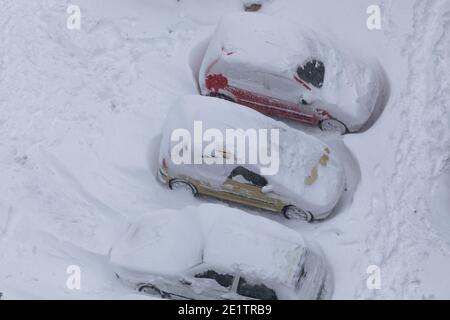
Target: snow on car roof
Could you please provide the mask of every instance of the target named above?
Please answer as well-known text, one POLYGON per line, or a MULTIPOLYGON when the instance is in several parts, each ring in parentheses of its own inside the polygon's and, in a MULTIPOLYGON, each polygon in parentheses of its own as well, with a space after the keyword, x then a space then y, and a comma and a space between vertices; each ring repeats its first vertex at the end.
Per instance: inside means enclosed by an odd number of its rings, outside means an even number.
MULTIPOLYGON (((217 216, 208 229, 204 252, 204 261, 213 265, 223 266, 234 271, 255 279, 266 279, 292 286, 299 271, 301 259, 305 249, 303 240, 299 234, 279 224, 264 218, 242 213, 237 210, 233 209, 225 213, 217 216)), ((199 212, 199 216, 207 217, 208 212, 199 212)))
MULTIPOLYGON (((275 120, 249 108, 220 99, 193 95, 181 97, 173 106, 168 115, 163 139, 161 145, 160 158, 170 159, 170 136, 174 129, 185 128, 194 135, 194 121, 202 121, 203 130, 210 128, 220 129, 223 133, 227 128, 252 129, 279 129, 279 169, 277 174, 267 176, 269 183, 274 186, 274 191, 280 194, 289 195, 294 201, 298 199, 298 203, 305 209, 316 212, 324 212, 332 209, 337 202, 345 179, 343 169, 331 148, 316 138, 300 131, 292 129, 282 122, 275 120), (326 166, 321 166, 318 175, 317 183, 306 185, 305 181, 328 147, 330 151, 329 160, 326 166)), ((231 171, 230 166, 215 166, 216 168, 194 165, 172 165, 171 169, 173 173, 184 174, 200 180, 206 179, 218 185, 222 184, 231 171)), ((252 170, 259 170, 260 166, 247 166, 252 170)))
POLYGON ((297 274, 301 257, 304 251, 304 241, 298 233, 266 218, 250 215, 240 210, 214 204, 205 204, 198 206, 191 206, 178 210, 164 210, 144 216, 134 221, 125 233, 114 245, 110 254, 110 259, 113 264, 126 269, 128 273, 134 271, 143 274, 179 274, 202 262, 224 269, 232 271, 239 271, 251 277, 268 279, 289 284, 297 274))
POLYGON ((314 49, 314 43, 303 36, 302 29, 283 22, 263 14, 253 13, 235 13, 225 15, 220 22, 215 33, 218 48, 228 54, 227 59, 231 59, 237 62, 248 63, 250 60, 253 65, 257 65, 266 70, 271 70, 277 73, 284 73, 290 71, 293 63, 297 64, 310 57, 314 49))
MULTIPOLYGON (((194 137, 194 122, 201 121, 203 132, 211 128, 220 130, 221 132, 227 129, 241 129, 245 130, 250 129, 278 129, 280 132, 280 147, 286 147, 281 152, 286 151, 286 153, 294 152, 291 148, 303 150, 304 151, 294 155, 297 157, 308 157, 321 154, 326 145, 316 138, 301 131, 293 129, 281 122, 277 121, 254 110, 222 99, 195 95, 186 95, 179 98, 169 111, 164 129, 165 139, 169 139, 171 134, 174 130, 182 128, 188 130, 194 137)), ((167 145, 162 145, 161 153, 165 154, 168 152, 167 145)))

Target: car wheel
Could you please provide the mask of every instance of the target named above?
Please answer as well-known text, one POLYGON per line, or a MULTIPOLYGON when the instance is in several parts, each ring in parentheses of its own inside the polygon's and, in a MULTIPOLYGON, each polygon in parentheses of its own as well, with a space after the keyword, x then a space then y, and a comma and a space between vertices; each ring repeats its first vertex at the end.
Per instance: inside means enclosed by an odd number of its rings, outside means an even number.
POLYGON ((307 211, 301 209, 295 206, 291 205, 284 207, 283 211, 283 215, 288 219, 301 219, 310 222, 314 219, 311 213, 307 211))
POLYGON ((345 124, 338 120, 334 119, 324 119, 326 120, 321 120, 319 123, 319 127, 322 131, 333 132, 337 132, 341 134, 344 134, 348 132, 348 130, 345 124))
POLYGON ((235 102, 235 100, 231 97, 225 94, 223 94, 215 92, 212 92, 208 94, 208 96, 213 97, 214 97, 225 100, 232 102, 235 102))
POLYGON ((197 190, 194 185, 193 185, 187 181, 176 179, 169 181, 169 186, 171 190, 183 191, 184 192, 191 194, 192 196, 196 196, 197 194, 197 190))

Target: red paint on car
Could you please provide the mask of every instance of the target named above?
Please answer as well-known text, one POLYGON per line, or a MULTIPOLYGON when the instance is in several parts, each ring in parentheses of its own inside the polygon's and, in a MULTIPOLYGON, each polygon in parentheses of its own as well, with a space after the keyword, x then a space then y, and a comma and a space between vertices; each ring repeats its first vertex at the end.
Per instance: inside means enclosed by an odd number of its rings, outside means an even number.
POLYGON ((271 97, 256 94, 252 92, 231 86, 227 86, 226 91, 230 93, 238 103, 256 110, 265 114, 269 114, 269 115, 287 118, 312 124, 316 124, 317 121, 313 113, 303 112, 297 105, 288 103, 271 97))
POLYGON ((228 82, 227 78, 220 74, 211 74, 206 77, 205 83, 206 87, 208 90, 216 92, 220 90, 220 89, 224 89, 228 86, 228 82))
MULTIPOLYGON (((228 79, 222 74, 209 74, 205 79, 205 85, 209 92, 220 92, 225 95, 227 95, 235 102, 263 113, 269 115, 308 123, 316 126, 320 120, 334 118, 327 112, 320 109, 316 109, 309 105, 297 104, 274 98, 229 85, 228 79)), ((311 90, 311 88, 295 76, 293 78, 308 90, 311 90)))
POLYGON ((309 91, 311 91, 311 89, 306 83, 296 76, 294 76, 294 79, 303 86, 309 91))

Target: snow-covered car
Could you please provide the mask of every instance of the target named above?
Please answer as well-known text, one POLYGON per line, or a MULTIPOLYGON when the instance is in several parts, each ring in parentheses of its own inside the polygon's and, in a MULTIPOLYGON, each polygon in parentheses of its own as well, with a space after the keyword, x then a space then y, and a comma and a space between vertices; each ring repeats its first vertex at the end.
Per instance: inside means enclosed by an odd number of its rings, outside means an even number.
POLYGON ((342 133, 358 131, 367 121, 375 108, 380 91, 380 78, 377 68, 333 46, 326 40, 321 38, 313 32, 263 14, 255 13, 238 13, 227 15, 222 19, 210 41, 200 69, 199 80, 201 94, 226 99, 271 115, 317 125, 323 130, 330 130, 342 133))
POLYGON ((190 206, 178 211, 166 209, 139 218, 131 224, 110 250, 109 257, 118 278, 139 291, 165 298, 177 299, 328 299, 332 292, 332 277, 327 264, 319 249, 309 244, 296 232, 266 218, 245 214, 240 210, 213 204, 204 204, 198 207, 190 206))
MULTIPOLYGON (((287 218, 299 218, 307 221, 323 219, 330 215, 340 199, 345 187, 345 174, 339 159, 330 147, 316 138, 293 128, 253 110, 225 100, 201 96, 194 95, 180 97, 168 113, 160 148, 158 178, 171 189, 187 191, 193 195, 202 195, 283 214, 287 218), (236 130, 244 133, 245 154, 240 154, 237 148, 229 148, 228 139, 224 142, 218 138, 205 144, 200 148, 193 142, 201 134, 196 126, 201 122, 201 128, 205 134, 211 130, 226 137, 230 130, 236 130), (278 137, 267 134, 266 144, 271 146, 272 161, 264 163, 260 161, 253 163, 249 162, 250 154, 257 152, 260 157, 264 144, 264 135, 260 137, 256 146, 249 141, 253 132, 255 136, 265 131, 269 133, 277 132, 278 137), (174 139, 174 133, 181 129, 192 135, 189 139, 174 139), (175 157, 181 154, 192 161, 180 163, 175 157), (269 174, 262 173, 268 166, 275 170, 269 174), (206 163, 205 159, 218 161, 220 163, 206 163), (195 162, 196 157, 201 160, 195 162)), ((234 145, 239 145, 237 138, 234 145)))

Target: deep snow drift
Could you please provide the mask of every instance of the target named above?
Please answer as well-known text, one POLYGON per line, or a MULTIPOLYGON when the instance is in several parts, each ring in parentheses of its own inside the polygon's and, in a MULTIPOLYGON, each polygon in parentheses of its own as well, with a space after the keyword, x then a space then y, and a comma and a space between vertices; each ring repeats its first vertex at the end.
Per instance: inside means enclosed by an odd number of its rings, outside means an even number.
MULTIPOLYGON (((68 2, 55 0, 37 1, 3 1, 0 16, 0 288, 4 298, 138 298, 142 297, 117 281, 107 259, 108 250, 130 218, 166 208, 180 210, 189 205, 199 205, 201 200, 182 198, 178 200, 156 180, 157 155, 162 125, 171 103, 181 94, 196 94, 198 89, 193 73, 199 54, 222 14, 243 10, 241 0, 139 0, 77 1, 82 11, 81 30, 68 30, 66 26, 68 2), (66 285, 70 265, 80 266, 82 290, 70 290, 66 285)), ((338 138, 300 124, 290 124, 342 147, 346 170, 355 192, 343 202, 338 213, 325 222, 312 224, 290 221, 260 212, 250 211, 282 223, 319 242, 333 269, 335 280, 334 298, 450 298, 450 221, 449 191, 450 113, 448 103, 450 99, 450 3, 446 0, 356 0, 334 1, 264 0, 261 12, 296 23, 301 12, 302 23, 339 41, 352 52, 378 60, 386 73, 386 107, 367 132, 338 138), (371 31, 366 28, 367 6, 378 3, 382 11, 382 29, 371 31), (380 290, 369 290, 366 284, 370 264, 381 268, 380 290)))

